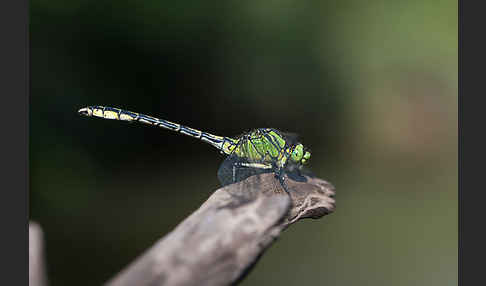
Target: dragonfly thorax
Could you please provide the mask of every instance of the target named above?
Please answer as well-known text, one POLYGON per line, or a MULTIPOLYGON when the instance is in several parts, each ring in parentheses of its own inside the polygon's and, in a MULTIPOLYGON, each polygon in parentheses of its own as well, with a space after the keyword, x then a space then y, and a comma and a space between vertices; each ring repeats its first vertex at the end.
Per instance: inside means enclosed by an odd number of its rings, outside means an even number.
POLYGON ((266 164, 274 164, 278 167, 284 167, 289 162, 291 162, 298 165, 307 163, 310 158, 310 152, 304 149, 304 147, 301 143, 292 144, 281 134, 277 130, 268 128, 260 128, 241 136, 230 149, 231 153, 250 162, 256 162, 266 164))

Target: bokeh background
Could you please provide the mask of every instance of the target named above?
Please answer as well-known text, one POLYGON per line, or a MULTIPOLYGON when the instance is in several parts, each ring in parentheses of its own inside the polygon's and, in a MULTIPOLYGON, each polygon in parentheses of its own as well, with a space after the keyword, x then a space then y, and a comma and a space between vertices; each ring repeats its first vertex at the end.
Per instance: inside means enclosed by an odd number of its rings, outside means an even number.
POLYGON ((197 208, 218 186, 216 172, 223 157, 208 145, 164 130, 135 124, 78 117, 76 110, 87 105, 115 106, 167 119, 220 135, 236 135, 256 127, 271 127, 298 133, 313 152, 311 166, 315 173, 336 186, 337 212, 320 220, 303 221, 289 228, 266 253, 241 285, 457 285, 457 100, 458 36, 457 2, 452 0, 370 1, 349 0, 329 1, 256 0, 240 1, 182 1, 32 0, 30 4, 30 54, 31 86, 30 109, 30 218, 40 223, 45 232, 48 272, 51 285, 98 285, 109 279, 197 208))

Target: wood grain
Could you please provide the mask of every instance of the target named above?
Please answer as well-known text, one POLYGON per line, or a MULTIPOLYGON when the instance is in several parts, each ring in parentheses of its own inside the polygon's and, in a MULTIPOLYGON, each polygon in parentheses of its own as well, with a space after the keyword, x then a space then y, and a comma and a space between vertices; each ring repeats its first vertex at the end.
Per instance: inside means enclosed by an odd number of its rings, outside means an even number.
POLYGON ((112 286, 145 285, 149 286, 162 285, 186 286, 193 285, 228 285, 242 279, 255 264, 258 259, 286 227, 301 219, 308 218, 318 219, 334 211, 335 206, 333 186, 324 180, 313 178, 307 178, 307 182, 297 182, 286 178, 290 196, 285 192, 273 174, 262 174, 217 190, 200 208, 182 222, 170 233, 165 236, 106 284, 112 286))

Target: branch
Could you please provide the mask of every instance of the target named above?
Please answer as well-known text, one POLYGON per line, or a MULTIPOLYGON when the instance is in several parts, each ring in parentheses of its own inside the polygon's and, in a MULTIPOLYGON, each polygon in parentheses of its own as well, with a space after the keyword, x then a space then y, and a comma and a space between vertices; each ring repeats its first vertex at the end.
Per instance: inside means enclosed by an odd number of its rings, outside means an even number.
POLYGON ((264 174, 259 176, 254 176, 235 184, 229 185, 214 192, 205 203, 171 232, 160 240, 115 277, 106 283, 110 286, 147 285, 153 286, 158 285, 227 285, 238 281, 246 275, 264 251, 280 234, 286 227, 303 218, 319 218, 334 211, 334 189, 332 185, 320 179, 307 177, 307 182, 297 182, 286 178, 290 196, 284 190, 273 174, 264 174))
POLYGON ((41 227, 37 223, 33 222, 29 222, 29 286, 43 286, 47 285, 47 278, 45 272, 43 248, 43 233, 41 227))

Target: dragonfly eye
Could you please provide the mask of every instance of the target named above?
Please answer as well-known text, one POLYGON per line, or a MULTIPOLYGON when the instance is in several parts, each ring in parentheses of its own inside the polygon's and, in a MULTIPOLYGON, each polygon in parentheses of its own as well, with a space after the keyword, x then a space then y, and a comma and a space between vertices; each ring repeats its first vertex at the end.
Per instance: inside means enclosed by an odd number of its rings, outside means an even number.
POLYGON ((308 151, 305 151, 305 155, 304 153, 302 160, 301 161, 302 164, 307 164, 309 159, 310 159, 311 155, 312 154, 308 151))
POLYGON ((305 160, 309 160, 311 156, 311 153, 308 151, 306 151, 304 155, 303 156, 303 157, 305 160))
POLYGON ((291 158, 294 162, 299 163, 302 159, 304 154, 303 150, 303 146, 302 144, 298 144, 294 149, 291 155, 291 158))

